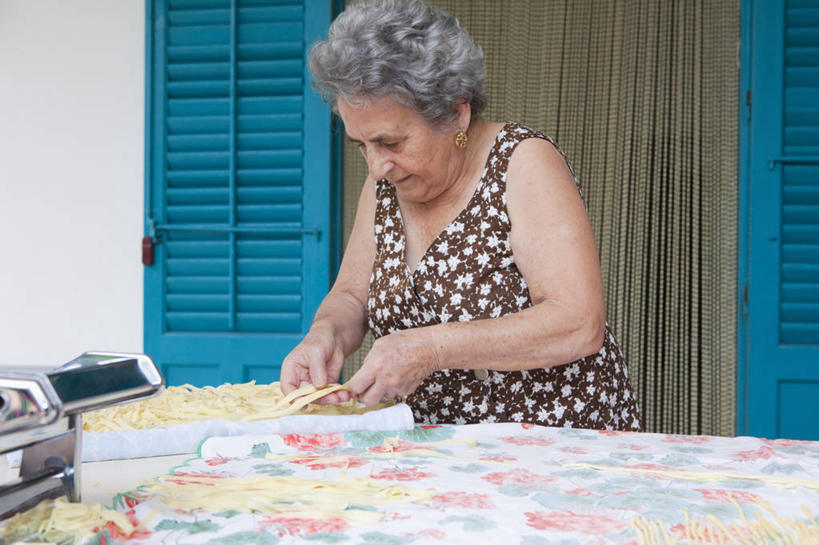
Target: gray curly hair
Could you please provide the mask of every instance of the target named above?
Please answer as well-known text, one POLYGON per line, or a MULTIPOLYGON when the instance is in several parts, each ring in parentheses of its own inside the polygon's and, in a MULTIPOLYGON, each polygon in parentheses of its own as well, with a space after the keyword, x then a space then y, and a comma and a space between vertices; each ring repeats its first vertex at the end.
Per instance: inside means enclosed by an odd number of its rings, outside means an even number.
POLYGON ((338 16, 330 26, 328 39, 316 42, 309 52, 309 65, 314 78, 313 85, 337 112, 338 97, 353 104, 356 100, 389 97, 419 113, 437 128, 450 127, 457 116, 456 105, 462 102, 470 103, 473 118, 483 110, 487 100, 484 86, 485 68, 482 50, 451 14, 430 8, 422 0, 370 0, 351 6, 338 16))

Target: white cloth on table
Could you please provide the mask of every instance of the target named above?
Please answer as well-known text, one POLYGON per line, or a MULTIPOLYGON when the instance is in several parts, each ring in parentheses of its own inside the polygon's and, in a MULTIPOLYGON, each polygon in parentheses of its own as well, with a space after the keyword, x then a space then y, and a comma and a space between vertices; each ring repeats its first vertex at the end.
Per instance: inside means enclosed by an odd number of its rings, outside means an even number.
MULTIPOLYGON (((295 415, 254 422, 227 420, 211 420, 162 428, 108 432, 82 432, 82 462, 140 458, 190 453, 196 453, 200 443, 206 438, 217 436, 238 436, 268 434, 316 433, 377 430, 400 430, 411 429, 414 423, 411 410, 406 404, 400 403, 393 406, 355 415, 295 415)), ((20 466, 21 450, 8 454, 9 466, 20 466)))

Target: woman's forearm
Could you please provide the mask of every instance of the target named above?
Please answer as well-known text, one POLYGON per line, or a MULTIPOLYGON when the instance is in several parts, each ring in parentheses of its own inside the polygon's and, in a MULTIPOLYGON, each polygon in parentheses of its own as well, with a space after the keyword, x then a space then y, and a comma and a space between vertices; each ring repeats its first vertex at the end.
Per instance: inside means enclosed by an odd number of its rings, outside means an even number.
POLYGON ((442 368, 466 369, 523 370, 564 364, 592 354, 599 350, 602 344, 605 327, 605 320, 602 315, 585 316, 569 315, 554 303, 543 302, 524 310, 504 317, 466 322, 448 323, 419 329, 419 334, 428 335, 436 350, 439 364, 442 368))
POLYGON ((360 346, 366 331, 366 309, 356 297, 346 291, 333 289, 325 298, 317 310, 310 331, 326 328, 342 346, 345 357, 354 352, 360 346))

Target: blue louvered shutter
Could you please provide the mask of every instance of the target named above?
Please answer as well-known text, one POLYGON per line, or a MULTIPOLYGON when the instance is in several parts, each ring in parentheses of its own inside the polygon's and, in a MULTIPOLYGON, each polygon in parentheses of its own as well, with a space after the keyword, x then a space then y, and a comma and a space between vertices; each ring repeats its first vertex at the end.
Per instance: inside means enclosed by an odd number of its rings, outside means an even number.
POLYGON ((254 379, 268 381, 277 379, 282 358, 301 339, 329 283, 330 168, 330 111, 310 88, 304 53, 311 42, 325 33, 331 17, 327 0, 147 0, 148 26, 148 63, 146 231, 156 239, 154 266, 145 267, 145 350, 158 361, 169 383, 216 384, 254 379))
POLYGON ((749 432, 755 435, 812 439, 819 439, 819 327, 819 5, 813 0, 768 0, 754 3, 752 70, 750 229, 749 262, 749 383, 748 402, 749 432))

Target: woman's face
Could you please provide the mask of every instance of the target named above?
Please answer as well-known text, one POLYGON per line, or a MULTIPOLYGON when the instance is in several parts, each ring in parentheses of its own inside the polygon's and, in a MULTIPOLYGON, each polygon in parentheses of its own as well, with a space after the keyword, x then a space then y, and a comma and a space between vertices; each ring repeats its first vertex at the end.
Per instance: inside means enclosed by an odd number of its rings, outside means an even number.
POLYGON ((374 180, 385 178, 394 185, 400 198, 413 202, 426 203, 441 195, 454 181, 462 164, 453 157, 457 149, 454 145, 453 138, 456 130, 446 131, 436 130, 419 114, 389 98, 351 103, 338 99, 338 111, 344 122, 347 135, 360 149, 367 162, 370 174, 374 180))

